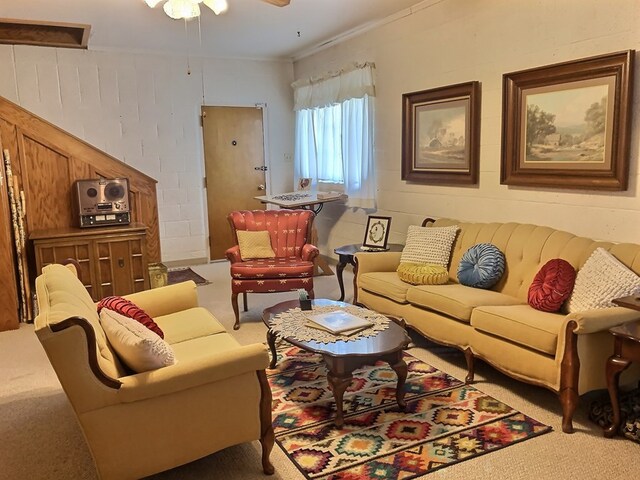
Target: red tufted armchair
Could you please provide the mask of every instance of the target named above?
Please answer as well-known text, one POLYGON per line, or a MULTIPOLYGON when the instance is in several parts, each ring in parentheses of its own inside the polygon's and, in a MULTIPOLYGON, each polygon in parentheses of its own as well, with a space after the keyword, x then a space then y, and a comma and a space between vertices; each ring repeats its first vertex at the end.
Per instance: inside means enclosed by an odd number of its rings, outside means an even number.
POLYGON ((313 299, 313 261, 319 253, 317 248, 309 243, 313 221, 315 216, 313 212, 308 210, 248 210, 231 212, 228 217, 236 245, 225 252, 230 264, 232 294, 231 299, 235 315, 234 330, 240 327, 239 319, 238 294, 243 293, 244 311, 247 311, 247 293, 265 293, 280 292, 304 289, 309 293, 309 297, 313 299), (266 230, 270 233, 271 246, 275 254, 275 258, 242 260, 238 243, 237 230, 261 231, 266 230))

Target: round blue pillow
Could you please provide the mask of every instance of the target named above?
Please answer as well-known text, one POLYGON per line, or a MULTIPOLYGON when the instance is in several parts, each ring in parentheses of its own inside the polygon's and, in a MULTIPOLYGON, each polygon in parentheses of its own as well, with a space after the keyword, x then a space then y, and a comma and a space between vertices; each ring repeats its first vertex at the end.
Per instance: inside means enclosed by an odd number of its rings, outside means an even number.
POLYGON ((481 243, 470 247, 463 255, 459 264, 457 275, 460 284, 476 288, 488 289, 495 285, 503 275, 505 268, 505 259, 504 255, 495 245, 488 243, 481 243))

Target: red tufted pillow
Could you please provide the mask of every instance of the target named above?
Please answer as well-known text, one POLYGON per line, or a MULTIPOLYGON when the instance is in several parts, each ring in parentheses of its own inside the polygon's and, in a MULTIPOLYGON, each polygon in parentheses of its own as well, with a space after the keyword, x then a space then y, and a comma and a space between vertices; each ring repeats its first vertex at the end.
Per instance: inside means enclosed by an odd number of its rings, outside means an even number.
POLYGON ((97 306, 98 314, 104 308, 114 311, 120 314, 133 319, 137 321, 164 339, 164 334, 162 330, 146 312, 130 301, 118 296, 110 296, 102 299, 97 306))
POLYGON ((528 292, 528 301, 529 305, 538 310, 548 312, 555 312, 559 311, 563 303, 570 295, 573 289, 576 277, 576 272, 570 263, 562 259, 552 259, 545 264, 536 275, 533 280, 528 292))

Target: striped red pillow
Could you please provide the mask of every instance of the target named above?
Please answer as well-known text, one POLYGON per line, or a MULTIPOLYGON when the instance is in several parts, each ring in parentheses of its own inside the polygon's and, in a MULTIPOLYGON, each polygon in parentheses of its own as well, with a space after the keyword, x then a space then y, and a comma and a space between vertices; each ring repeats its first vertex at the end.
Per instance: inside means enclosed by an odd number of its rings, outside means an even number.
POLYGON ((97 305, 98 315, 103 307, 137 321, 164 339, 164 334, 162 330, 147 313, 132 302, 119 296, 110 296, 102 299, 97 305))
POLYGON ((536 275, 528 291, 528 301, 529 305, 538 310, 548 312, 555 312, 559 311, 563 303, 570 295, 573 289, 576 277, 576 272, 570 263, 562 259, 552 259, 547 262, 536 275))

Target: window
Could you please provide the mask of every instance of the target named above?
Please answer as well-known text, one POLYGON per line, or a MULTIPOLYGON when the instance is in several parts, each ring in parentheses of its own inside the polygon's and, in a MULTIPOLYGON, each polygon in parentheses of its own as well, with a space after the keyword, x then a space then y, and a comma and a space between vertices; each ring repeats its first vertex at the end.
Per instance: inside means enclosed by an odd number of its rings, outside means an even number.
POLYGON ((349 196, 349 206, 374 207, 375 181, 373 166, 373 96, 372 65, 368 64, 321 80, 304 81, 294 84, 296 103, 296 125, 294 161, 295 165, 295 181, 300 178, 311 178, 314 186, 321 184, 339 185, 349 196))

